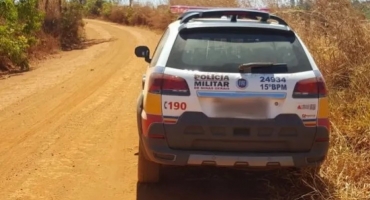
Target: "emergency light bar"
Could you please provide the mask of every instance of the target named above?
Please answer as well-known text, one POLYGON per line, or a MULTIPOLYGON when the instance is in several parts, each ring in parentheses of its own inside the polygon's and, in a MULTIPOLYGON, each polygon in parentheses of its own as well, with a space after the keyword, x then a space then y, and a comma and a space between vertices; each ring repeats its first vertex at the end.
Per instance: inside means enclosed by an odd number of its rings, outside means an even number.
MULTIPOLYGON (((205 10, 214 9, 231 9, 227 7, 211 7, 193 6, 175 5, 172 6, 170 6, 170 9, 171 13, 176 14, 183 14, 189 11, 205 10)), ((271 10, 267 8, 245 8, 243 9, 255 10, 268 12, 271 10)))
POLYGON ((171 12, 181 14, 177 19, 182 21, 179 23, 186 23, 191 20, 197 18, 220 18, 224 16, 231 16, 231 22, 236 22, 238 18, 243 17, 243 16, 251 19, 258 20, 259 17, 261 22, 266 22, 271 19, 276 21, 280 24, 288 26, 288 25, 284 20, 277 16, 270 14, 268 8, 252 8, 248 9, 244 8, 230 8, 226 7, 222 8, 214 7, 187 6, 178 5, 173 5, 175 6, 170 6, 171 12))

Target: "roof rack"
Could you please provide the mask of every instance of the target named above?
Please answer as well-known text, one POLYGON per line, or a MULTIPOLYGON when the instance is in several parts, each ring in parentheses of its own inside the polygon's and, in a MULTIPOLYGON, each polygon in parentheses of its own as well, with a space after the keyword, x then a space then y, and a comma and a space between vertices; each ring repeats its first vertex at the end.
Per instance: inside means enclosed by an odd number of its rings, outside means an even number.
POLYGON ((231 22, 236 22, 239 15, 240 16, 244 16, 251 19, 258 20, 259 17, 261 22, 267 22, 269 19, 277 21, 279 24, 288 26, 288 24, 282 19, 274 15, 272 15, 267 12, 252 9, 230 8, 219 8, 221 9, 217 9, 201 10, 202 9, 188 11, 182 14, 178 19, 181 20, 180 23, 186 23, 193 19, 198 18, 220 18, 223 16, 230 16, 231 22))
POLYGON ((276 21, 280 24, 287 26, 288 26, 287 22, 282 19, 279 17, 275 15, 271 15, 271 13, 269 18, 276 21))

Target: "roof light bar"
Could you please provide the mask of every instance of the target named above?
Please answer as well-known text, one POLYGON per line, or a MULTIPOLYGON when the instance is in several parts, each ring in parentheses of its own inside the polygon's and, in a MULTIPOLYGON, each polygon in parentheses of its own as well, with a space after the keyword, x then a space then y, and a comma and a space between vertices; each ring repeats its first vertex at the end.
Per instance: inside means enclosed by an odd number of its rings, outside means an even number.
POLYGON ((284 20, 277 16, 273 15, 266 11, 269 8, 264 8, 260 9, 256 8, 249 9, 241 8, 221 8, 211 7, 189 6, 182 6, 178 5, 176 6, 171 6, 170 8, 172 13, 182 13, 177 19, 182 21, 179 23, 186 23, 193 19, 200 18, 220 18, 223 16, 230 16, 231 22, 236 22, 238 18, 242 18, 244 17, 255 20, 259 20, 262 22, 266 22, 269 20, 276 20, 279 24, 289 26, 284 20))
MULTIPOLYGON (((170 9, 171 13, 176 14, 183 14, 187 12, 194 11, 204 10, 215 9, 231 9, 228 7, 210 7, 194 6, 176 5, 172 5, 174 6, 170 6, 170 9)), ((244 9, 255 10, 268 12, 271 10, 267 8, 242 8, 244 9)), ((237 8, 232 8, 235 9, 237 8)), ((240 9, 239 7, 238 9, 240 9)))
POLYGON ((264 22, 265 22, 269 19, 270 15, 269 13, 261 11, 245 9, 226 8, 224 9, 213 9, 207 10, 193 11, 183 14, 181 18, 181 23, 186 23, 191 20, 197 18, 219 18, 222 16, 231 16, 232 21, 236 23, 237 16, 243 16, 248 17, 248 18, 257 20, 259 16, 261 18, 260 20, 264 22))

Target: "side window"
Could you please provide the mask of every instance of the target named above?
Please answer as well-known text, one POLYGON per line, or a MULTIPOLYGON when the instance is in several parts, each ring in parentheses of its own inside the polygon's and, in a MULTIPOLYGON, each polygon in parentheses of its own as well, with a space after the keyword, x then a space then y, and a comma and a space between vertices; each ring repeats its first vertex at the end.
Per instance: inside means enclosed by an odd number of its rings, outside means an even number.
POLYGON ((169 29, 167 29, 165 33, 162 36, 154 52, 151 63, 150 62, 150 67, 152 67, 156 65, 159 57, 163 49, 165 43, 169 35, 169 29))

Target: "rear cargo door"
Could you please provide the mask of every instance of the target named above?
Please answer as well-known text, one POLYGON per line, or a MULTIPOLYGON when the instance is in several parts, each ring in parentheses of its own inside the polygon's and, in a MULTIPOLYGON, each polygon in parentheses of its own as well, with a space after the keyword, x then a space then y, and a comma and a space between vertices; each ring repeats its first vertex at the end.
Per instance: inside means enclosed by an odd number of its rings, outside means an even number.
POLYGON ((169 87, 173 90, 188 90, 189 92, 184 95, 162 94, 162 106, 167 140, 170 147, 177 149, 266 152, 273 151, 287 152, 296 151, 308 151, 312 144, 316 129, 307 127, 315 127, 318 99, 314 96, 308 96, 308 98, 294 97, 296 86, 298 82, 315 80, 315 75, 305 54, 300 44, 292 32, 271 30, 249 29, 235 30, 218 28, 217 31, 210 29, 193 29, 180 33, 171 52, 164 74, 169 78, 175 80, 169 87), (260 63, 255 67, 246 67, 241 70, 240 65, 249 63, 260 63), (276 64, 271 66, 263 65, 263 63, 269 63, 276 64))

